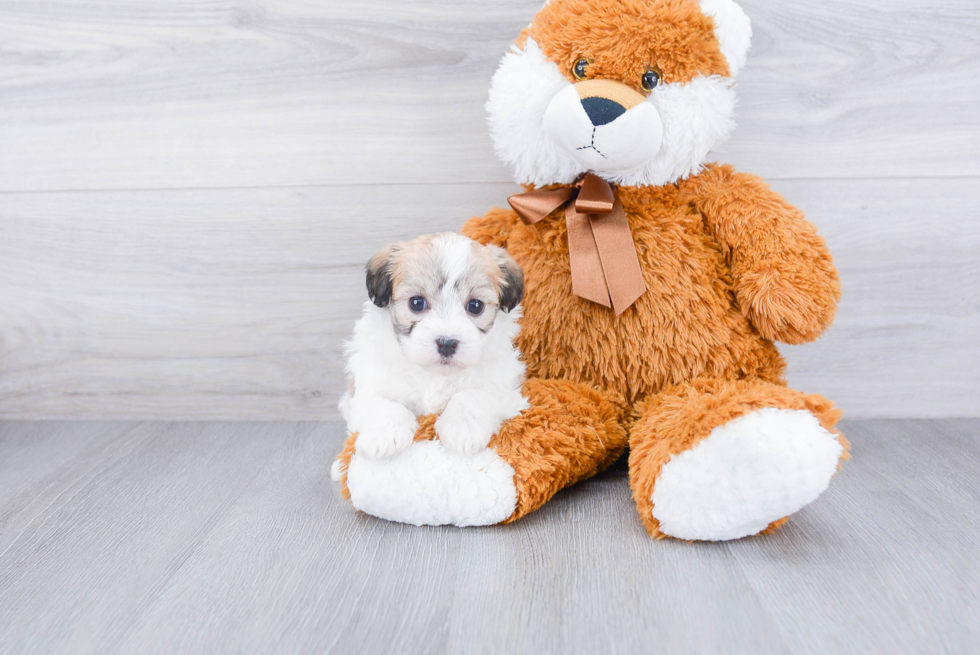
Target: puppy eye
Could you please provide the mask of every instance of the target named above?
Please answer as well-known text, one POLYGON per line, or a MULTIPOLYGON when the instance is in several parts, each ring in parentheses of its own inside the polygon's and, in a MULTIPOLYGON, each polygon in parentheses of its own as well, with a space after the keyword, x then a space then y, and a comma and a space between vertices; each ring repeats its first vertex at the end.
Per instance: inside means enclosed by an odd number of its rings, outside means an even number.
POLYGON ((589 61, 585 58, 579 58, 573 65, 571 71, 576 80, 584 80, 586 77, 589 61))
POLYGON ((466 308, 467 312, 474 316, 478 316, 483 313, 484 309, 484 304, 481 300, 473 299, 468 303, 466 308))
POLYGON ((648 68, 643 74, 641 78, 641 86, 645 91, 650 92, 654 90, 661 82, 661 72, 655 68, 648 68))
POLYGON ((409 303, 410 309, 414 312, 419 313, 423 311, 428 308, 427 302, 424 297, 418 296, 410 298, 409 303))

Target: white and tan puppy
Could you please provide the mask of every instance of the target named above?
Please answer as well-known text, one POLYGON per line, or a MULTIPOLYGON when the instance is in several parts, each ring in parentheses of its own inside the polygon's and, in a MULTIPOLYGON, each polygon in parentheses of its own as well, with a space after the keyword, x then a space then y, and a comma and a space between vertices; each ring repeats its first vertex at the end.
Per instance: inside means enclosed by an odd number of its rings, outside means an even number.
POLYGON ((412 445, 420 415, 439 414, 434 428, 445 450, 461 455, 472 455, 483 450, 502 424, 528 407, 520 392, 525 370, 513 341, 518 333, 519 304, 524 292, 523 271, 502 248, 484 246, 456 233, 439 233, 391 245, 374 256, 367 265, 367 290, 370 298, 347 346, 349 386, 339 405, 350 433, 357 433, 356 454, 375 460, 394 455, 412 445))

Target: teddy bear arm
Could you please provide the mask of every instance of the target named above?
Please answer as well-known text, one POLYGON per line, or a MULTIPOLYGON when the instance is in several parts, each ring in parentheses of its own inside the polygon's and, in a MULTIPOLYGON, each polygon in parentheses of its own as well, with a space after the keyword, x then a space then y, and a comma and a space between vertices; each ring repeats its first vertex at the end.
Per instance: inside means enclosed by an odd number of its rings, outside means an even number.
POLYGON ((506 249, 510 234, 519 221, 517 214, 511 210, 499 208, 492 208, 484 215, 471 218, 463 226, 460 233, 484 245, 495 245, 506 249))
POLYGON ((824 240, 800 211, 775 192, 759 177, 735 172, 726 166, 711 170, 702 184, 694 185, 695 203, 709 229, 717 238, 732 274, 736 297, 741 310, 765 338, 792 344, 809 342, 819 337, 832 324, 841 292, 838 274, 824 240))

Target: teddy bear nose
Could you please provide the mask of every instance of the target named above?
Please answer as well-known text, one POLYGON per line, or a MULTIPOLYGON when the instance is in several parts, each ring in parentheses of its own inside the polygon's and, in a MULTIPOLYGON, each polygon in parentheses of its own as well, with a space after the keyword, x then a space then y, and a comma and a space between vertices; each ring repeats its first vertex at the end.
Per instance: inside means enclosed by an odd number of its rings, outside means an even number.
POLYGON ((592 123, 596 127, 608 124, 623 115, 626 111, 624 106, 612 100, 601 97, 589 97, 581 100, 581 104, 592 123))
POLYGON ((458 346, 459 342, 458 340, 444 337, 441 337, 436 340, 437 349, 440 355, 447 358, 452 356, 455 352, 458 346))

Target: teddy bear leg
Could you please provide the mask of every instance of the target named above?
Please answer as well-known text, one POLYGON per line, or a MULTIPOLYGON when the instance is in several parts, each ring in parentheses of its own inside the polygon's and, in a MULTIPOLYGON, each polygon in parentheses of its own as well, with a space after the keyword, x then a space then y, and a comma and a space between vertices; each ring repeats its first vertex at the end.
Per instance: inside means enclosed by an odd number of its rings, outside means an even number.
POLYGON ((718 541, 736 539, 779 528, 789 516, 817 498, 827 487, 842 459, 847 459, 849 443, 835 428, 841 413, 819 395, 806 395, 786 387, 759 380, 697 380, 669 388, 642 403, 630 432, 630 479, 637 508, 650 535, 660 538, 718 541))
POLYGON ((356 455, 356 435, 350 436, 332 468, 333 479, 341 484, 341 494, 357 509, 380 518, 417 525, 447 525, 470 526, 512 522, 540 507, 561 489, 593 475, 612 464, 622 454, 627 444, 623 405, 612 396, 578 383, 553 380, 529 380, 522 389, 530 407, 504 424, 487 448, 473 456, 462 456, 444 449, 434 433, 435 416, 422 417, 414 444, 404 451, 386 459, 369 459, 356 455))

